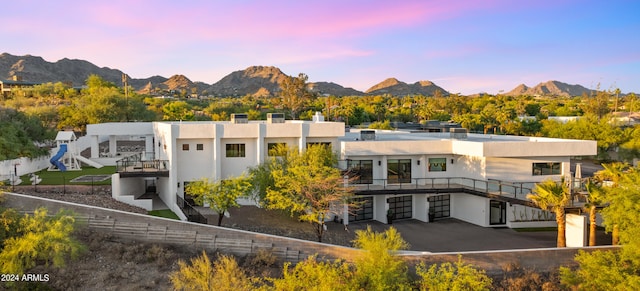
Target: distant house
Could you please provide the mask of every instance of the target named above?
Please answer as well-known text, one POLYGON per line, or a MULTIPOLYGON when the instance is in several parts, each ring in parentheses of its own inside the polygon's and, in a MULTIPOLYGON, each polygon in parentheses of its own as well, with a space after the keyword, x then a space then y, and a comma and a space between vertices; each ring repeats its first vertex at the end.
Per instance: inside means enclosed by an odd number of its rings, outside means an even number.
POLYGON ((12 79, 10 80, 0 80, 0 91, 4 97, 5 97, 9 96, 11 92, 17 90, 17 89, 30 88, 36 85, 38 85, 41 83, 27 82, 23 81, 21 77, 17 76, 14 75, 12 79))
POLYGON ((617 124, 622 125, 634 126, 635 125, 640 124, 640 112, 614 112, 613 114, 612 112, 614 122, 617 124))

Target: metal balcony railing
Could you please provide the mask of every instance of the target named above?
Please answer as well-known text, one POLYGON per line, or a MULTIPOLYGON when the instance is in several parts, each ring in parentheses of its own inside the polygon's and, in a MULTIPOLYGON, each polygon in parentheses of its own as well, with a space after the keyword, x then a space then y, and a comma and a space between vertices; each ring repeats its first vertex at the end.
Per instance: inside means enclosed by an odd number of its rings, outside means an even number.
POLYGON ((167 160, 147 160, 142 158, 142 153, 140 154, 134 155, 126 157, 120 160, 116 161, 116 171, 120 173, 126 173, 149 172, 151 173, 156 172, 169 172, 169 164, 167 160))

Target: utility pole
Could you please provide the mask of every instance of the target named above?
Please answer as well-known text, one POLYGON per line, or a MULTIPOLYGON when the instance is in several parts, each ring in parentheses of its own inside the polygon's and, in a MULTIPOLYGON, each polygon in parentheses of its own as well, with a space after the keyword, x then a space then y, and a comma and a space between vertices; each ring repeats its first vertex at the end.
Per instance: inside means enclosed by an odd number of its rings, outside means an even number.
POLYGON ((122 80, 124 88, 125 100, 126 104, 125 105, 125 117, 127 122, 129 121, 128 106, 128 79, 127 75, 123 73, 122 76, 122 80))

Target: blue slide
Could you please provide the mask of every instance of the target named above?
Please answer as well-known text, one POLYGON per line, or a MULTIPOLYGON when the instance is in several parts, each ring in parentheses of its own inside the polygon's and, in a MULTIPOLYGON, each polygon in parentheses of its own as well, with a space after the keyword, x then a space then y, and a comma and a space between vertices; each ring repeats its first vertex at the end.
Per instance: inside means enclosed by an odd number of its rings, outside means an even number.
POLYGON ((65 144, 60 144, 60 148, 58 152, 50 159, 50 163, 58 168, 62 172, 66 171, 66 167, 60 160, 62 157, 67 151, 67 145, 65 144))

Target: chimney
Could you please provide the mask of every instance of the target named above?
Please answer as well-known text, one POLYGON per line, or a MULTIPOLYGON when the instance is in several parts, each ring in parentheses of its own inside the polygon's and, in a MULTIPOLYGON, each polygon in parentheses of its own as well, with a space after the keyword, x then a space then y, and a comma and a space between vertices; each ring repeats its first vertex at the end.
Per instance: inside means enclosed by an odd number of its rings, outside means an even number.
POLYGON ((13 81, 20 82, 22 81, 22 77, 17 75, 13 75, 12 78, 13 81))

